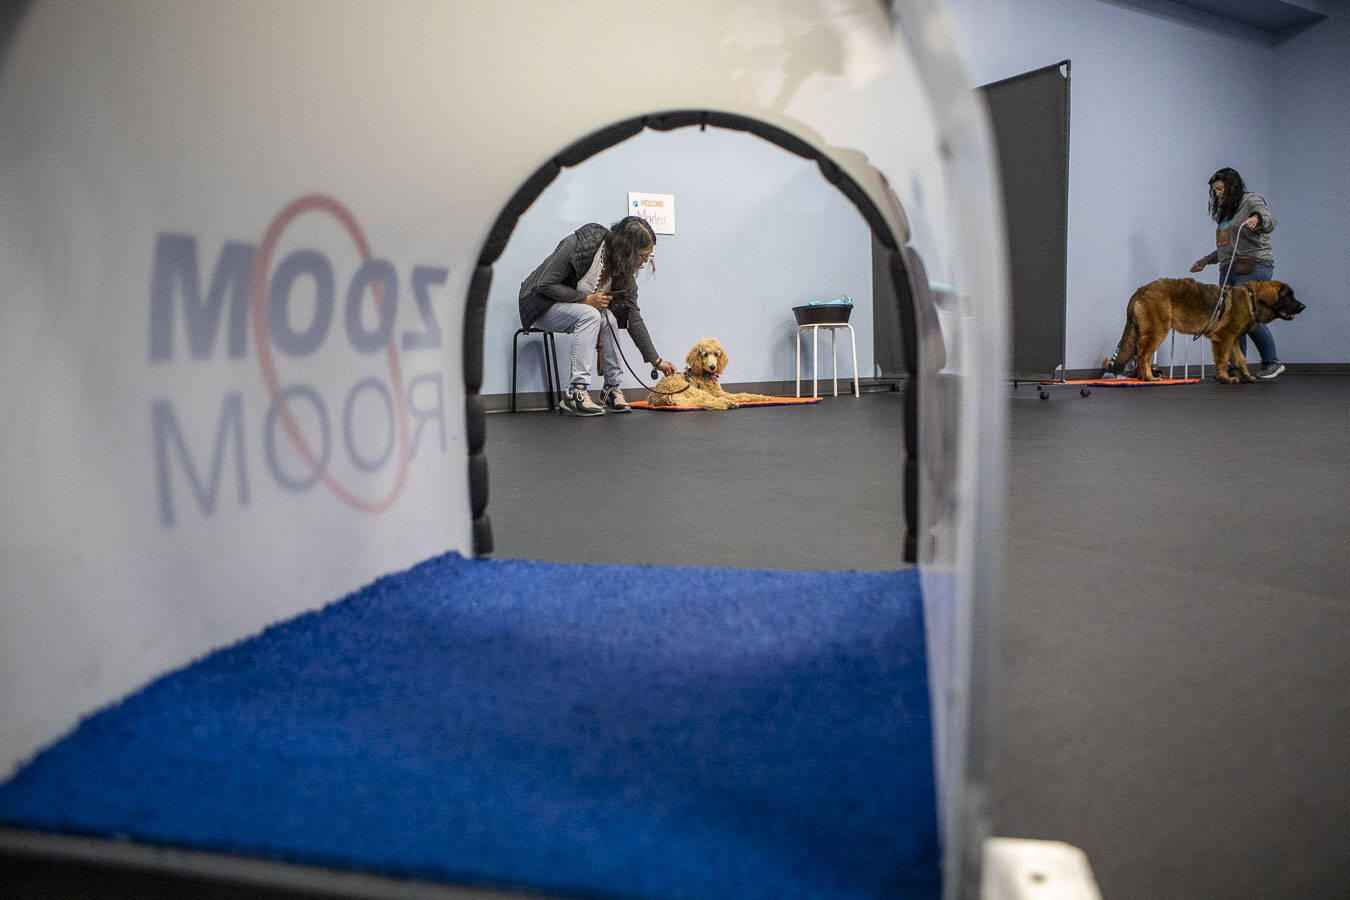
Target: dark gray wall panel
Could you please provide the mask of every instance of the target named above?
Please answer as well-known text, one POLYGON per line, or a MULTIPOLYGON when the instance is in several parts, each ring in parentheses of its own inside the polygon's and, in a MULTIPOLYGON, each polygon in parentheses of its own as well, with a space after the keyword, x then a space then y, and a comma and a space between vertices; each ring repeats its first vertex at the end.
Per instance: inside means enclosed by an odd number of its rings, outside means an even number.
POLYGON ((1013 296, 1011 377, 1031 379, 1048 377, 1064 363, 1066 286, 1069 128, 1069 61, 983 86, 994 129, 1003 184, 1013 296))

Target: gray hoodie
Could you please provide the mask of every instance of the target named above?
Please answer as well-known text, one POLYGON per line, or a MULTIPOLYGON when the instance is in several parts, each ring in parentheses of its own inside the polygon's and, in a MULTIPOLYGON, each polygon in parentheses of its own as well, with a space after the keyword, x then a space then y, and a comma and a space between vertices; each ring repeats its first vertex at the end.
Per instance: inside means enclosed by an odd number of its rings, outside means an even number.
POLYGON ((1248 192, 1243 194, 1240 204, 1231 219, 1218 224, 1216 231, 1216 249, 1196 262, 1202 267, 1215 263, 1225 264, 1234 256, 1233 235, 1238 233, 1237 257, 1253 259, 1258 264, 1275 267, 1269 236, 1276 226, 1276 221, 1270 212, 1263 198, 1255 193, 1248 192), (1254 213, 1261 219, 1255 228, 1243 228, 1238 232, 1238 227, 1254 213))

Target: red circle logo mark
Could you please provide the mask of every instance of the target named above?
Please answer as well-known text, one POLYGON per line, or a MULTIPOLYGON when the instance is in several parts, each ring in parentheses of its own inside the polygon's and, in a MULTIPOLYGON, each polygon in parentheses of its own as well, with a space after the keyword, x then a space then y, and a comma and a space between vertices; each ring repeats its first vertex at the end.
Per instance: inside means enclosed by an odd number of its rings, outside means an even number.
MULTIPOLYGON (((301 197, 288 204, 271 222, 260 246, 252 268, 249 305, 253 332, 261 373, 273 402, 277 403, 281 392, 268 331, 267 300, 268 274, 273 254, 284 231, 297 217, 306 212, 315 211, 329 213, 346 229, 363 262, 370 260, 372 255, 364 235, 350 211, 334 198, 313 194, 301 197)), ((387 496, 377 501, 370 501, 357 496, 340 483, 325 469, 321 481, 338 497, 350 506, 369 513, 383 512, 393 505, 403 490, 408 469, 408 421, 400 363, 392 330, 386 345, 395 408, 398 445, 398 468, 394 485, 387 496)), ((317 470, 320 463, 284 402, 279 409, 279 416, 294 447, 308 465, 317 470)), ((383 285, 375 280, 371 286, 378 310, 382 312, 385 304, 383 285)))

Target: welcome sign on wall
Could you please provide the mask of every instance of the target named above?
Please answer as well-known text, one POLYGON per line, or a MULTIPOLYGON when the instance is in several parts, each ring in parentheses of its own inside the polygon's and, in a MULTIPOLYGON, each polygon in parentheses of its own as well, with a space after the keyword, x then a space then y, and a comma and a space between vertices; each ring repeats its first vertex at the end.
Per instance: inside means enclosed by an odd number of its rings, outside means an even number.
POLYGON ((674 235, 675 231, 675 195, 637 192, 628 192, 628 215, 637 215, 647 220, 656 234, 674 235))

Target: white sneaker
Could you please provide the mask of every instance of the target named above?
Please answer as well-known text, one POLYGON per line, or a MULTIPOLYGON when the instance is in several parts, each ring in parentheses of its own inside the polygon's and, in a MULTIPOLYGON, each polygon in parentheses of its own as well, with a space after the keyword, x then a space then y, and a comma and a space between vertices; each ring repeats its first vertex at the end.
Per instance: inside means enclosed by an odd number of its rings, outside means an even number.
POLYGON ((587 391, 579 387, 572 387, 565 392, 559 404, 559 408, 566 413, 579 416, 589 416, 604 415, 605 409, 595 403, 587 391))
POLYGON ((601 395, 602 403, 605 409, 610 412, 623 413, 631 412, 631 407, 624 397, 622 390, 618 387, 603 389, 601 395))

